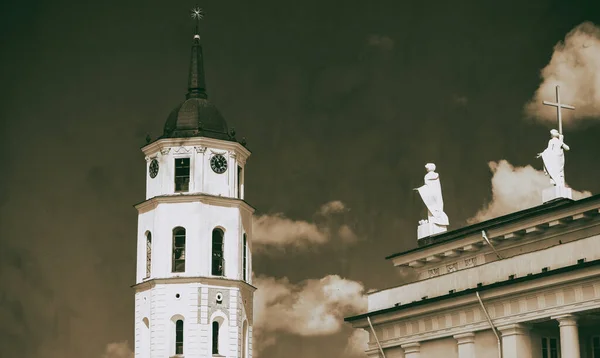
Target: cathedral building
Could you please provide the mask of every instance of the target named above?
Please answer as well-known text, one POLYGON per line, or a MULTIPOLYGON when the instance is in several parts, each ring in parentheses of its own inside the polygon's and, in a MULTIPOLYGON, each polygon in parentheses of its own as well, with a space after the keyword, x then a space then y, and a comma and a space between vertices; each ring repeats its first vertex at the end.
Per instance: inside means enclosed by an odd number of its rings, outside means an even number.
POLYGON ((211 357, 252 358, 253 294, 256 288, 252 286, 252 215, 254 210, 244 199, 244 184, 245 164, 250 155, 244 140, 238 141, 217 109, 207 98, 202 47, 197 30, 192 43, 187 96, 184 101, 175 108, 167 118, 162 136, 142 148, 146 161, 146 200, 136 205, 138 212, 136 283, 133 287, 135 291, 135 358, 185 357, 190 358, 211 357))
POLYGON ((538 206, 451 231, 439 230, 434 234, 418 238, 418 247, 386 258, 395 268, 412 271, 414 279, 399 286, 368 293, 368 312, 345 319, 356 328, 364 329, 370 333, 367 355, 371 357, 406 358, 600 358, 600 194, 575 201, 564 197, 557 197, 538 206))

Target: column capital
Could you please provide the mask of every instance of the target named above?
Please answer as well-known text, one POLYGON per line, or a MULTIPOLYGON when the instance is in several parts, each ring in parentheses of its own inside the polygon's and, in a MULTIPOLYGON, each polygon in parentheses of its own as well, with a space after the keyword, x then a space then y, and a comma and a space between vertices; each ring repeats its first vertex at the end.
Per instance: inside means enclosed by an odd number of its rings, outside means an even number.
POLYGON ((570 314, 561 314, 563 315, 551 316, 551 319, 556 320, 559 322, 559 327, 566 326, 576 326, 577 324, 578 317, 576 315, 570 314))
POLYGON ((501 333, 502 337, 505 337, 515 335, 528 335, 531 328, 530 326, 525 324, 519 323, 513 323, 515 324, 510 324, 499 326, 497 328, 501 333))
POLYGON ((418 342, 410 342, 412 343, 408 343, 401 345, 401 347, 404 351, 404 353, 405 355, 411 353, 419 353, 420 351, 420 343, 418 342))
POLYGON ((467 332, 469 333, 465 333, 454 335, 453 338, 456 339, 458 345, 464 344, 473 343, 475 338, 475 334, 472 332, 467 332))

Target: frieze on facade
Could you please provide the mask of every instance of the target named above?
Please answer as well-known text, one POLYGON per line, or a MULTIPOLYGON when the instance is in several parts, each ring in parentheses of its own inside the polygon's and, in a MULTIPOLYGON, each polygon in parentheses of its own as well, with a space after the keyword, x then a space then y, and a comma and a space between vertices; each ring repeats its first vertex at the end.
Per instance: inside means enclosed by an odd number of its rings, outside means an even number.
MULTIPOLYGON (((484 300, 485 306, 495 325, 519 323, 561 314, 600 308, 600 278, 552 289, 541 289, 535 292, 522 293, 507 297, 484 300)), ((479 303, 473 303, 440 313, 432 314, 415 318, 409 318, 390 323, 374 324, 375 330, 380 342, 384 348, 398 346, 405 343, 446 337, 462 333, 490 329, 489 325, 479 303)), ((376 348, 376 342, 370 333, 369 348, 376 348)))

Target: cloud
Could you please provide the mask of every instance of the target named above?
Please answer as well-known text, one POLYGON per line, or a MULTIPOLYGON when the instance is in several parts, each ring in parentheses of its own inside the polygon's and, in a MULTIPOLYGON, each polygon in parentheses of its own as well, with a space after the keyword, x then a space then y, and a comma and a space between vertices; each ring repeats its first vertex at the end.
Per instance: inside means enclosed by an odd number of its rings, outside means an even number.
POLYGON ((344 317, 350 315, 365 311, 367 306, 364 286, 358 282, 342 278, 336 275, 329 275, 321 279, 310 279, 297 283, 292 283, 286 278, 278 278, 259 276, 254 279, 254 284, 258 289, 255 294, 254 329, 256 341, 256 347, 261 350, 275 343, 274 333, 286 333, 305 337, 329 335, 339 332, 342 328, 344 317))
POLYGON ((106 346, 105 352, 102 356, 102 358, 133 358, 135 353, 130 349, 127 341, 123 341, 121 342, 111 343, 106 346))
POLYGON ((368 349, 369 333, 362 329, 355 329, 351 335, 348 339, 347 344, 344 350, 344 357, 351 356, 366 357, 366 353, 364 352, 368 349))
POLYGON ((340 213, 349 210, 349 208, 348 210, 342 201, 336 200, 337 201, 332 201, 322 205, 318 211, 317 213, 324 216, 329 215, 335 213, 340 213))
POLYGON ((255 218, 253 223, 254 241, 254 245, 275 246, 304 246, 308 244, 322 244, 327 241, 327 237, 315 224, 300 220, 294 220, 287 218, 281 213, 270 215, 263 215, 255 218))
POLYGON ((574 121, 594 117, 600 120, 600 28, 589 22, 584 22, 576 27, 567 34, 564 40, 556 43, 550 62, 541 72, 542 82, 530 102, 526 104, 525 109, 526 114, 537 119, 554 123, 557 121, 555 108, 543 105, 542 101, 555 101, 555 86, 559 85, 561 89, 561 102, 570 104, 576 107, 575 111, 569 111, 567 119, 574 121))
POLYGON ((321 206, 315 214, 316 218, 315 222, 310 222, 302 220, 295 220, 288 218, 282 213, 258 216, 254 218, 253 229, 253 241, 256 252, 262 252, 272 249, 281 249, 287 247, 302 248, 306 248, 312 245, 323 245, 337 238, 343 242, 348 243, 355 242, 357 238, 351 227, 344 223, 340 223, 340 215, 350 210, 340 201, 331 201, 321 206))
POLYGON ((393 40, 389 37, 382 35, 371 35, 368 39, 368 45, 374 47, 379 48, 379 49, 388 51, 393 49, 394 45, 394 40, 393 40))
MULTIPOLYGON (((549 179, 543 172, 535 169, 529 165, 522 167, 513 167, 507 160, 502 160, 498 162, 493 161, 488 163, 493 175, 491 183, 492 185, 492 201, 476 213, 474 217, 467 220, 469 224, 483 221, 542 204, 541 200, 542 196, 542 190, 551 186, 549 179)), ((577 200, 592 195, 589 191, 579 191, 572 189, 573 193, 573 199, 577 200)))
POLYGON ((338 232, 338 236, 345 242, 348 243, 352 243, 357 241, 357 237, 353 230, 347 225, 343 225, 339 228, 338 232))

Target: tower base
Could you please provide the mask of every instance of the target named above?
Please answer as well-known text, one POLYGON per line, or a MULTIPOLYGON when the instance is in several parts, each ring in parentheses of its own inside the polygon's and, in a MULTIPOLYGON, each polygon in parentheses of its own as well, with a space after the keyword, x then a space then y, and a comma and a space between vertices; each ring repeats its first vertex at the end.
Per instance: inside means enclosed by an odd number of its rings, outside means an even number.
POLYGON ((553 186, 543 190, 542 195, 542 199, 543 203, 545 203, 555 199, 561 198, 572 199, 572 189, 562 186, 553 186))
POLYGON ((433 235, 447 231, 447 227, 439 225, 425 221, 419 224, 417 232, 418 239, 420 239, 433 235))

